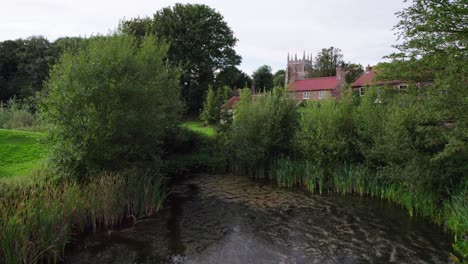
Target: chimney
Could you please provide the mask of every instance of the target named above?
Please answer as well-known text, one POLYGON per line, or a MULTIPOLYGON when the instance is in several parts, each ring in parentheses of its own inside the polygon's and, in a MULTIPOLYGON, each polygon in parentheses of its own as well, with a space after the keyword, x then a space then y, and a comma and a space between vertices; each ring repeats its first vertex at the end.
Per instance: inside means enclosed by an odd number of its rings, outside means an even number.
POLYGON ((368 63, 368 66, 366 68, 366 72, 370 72, 372 69, 372 68, 368 63))
POLYGON ((336 68, 336 77, 337 79, 341 79, 345 77, 345 72, 344 68, 342 64, 339 64, 336 68))

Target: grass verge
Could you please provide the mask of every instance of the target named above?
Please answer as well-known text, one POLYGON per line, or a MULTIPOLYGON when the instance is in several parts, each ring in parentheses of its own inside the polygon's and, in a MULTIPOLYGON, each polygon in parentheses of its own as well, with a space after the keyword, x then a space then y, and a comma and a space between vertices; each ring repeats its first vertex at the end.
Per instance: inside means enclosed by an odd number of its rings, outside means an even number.
POLYGON ((45 150, 40 141, 45 137, 44 133, 20 131, 12 130, 0 129, 0 178, 4 177, 23 176, 31 173, 35 169, 39 168, 43 159, 45 150))
POLYGON ((197 120, 193 121, 188 121, 181 124, 181 126, 190 130, 201 134, 209 137, 213 137, 215 134, 215 130, 213 127, 209 126, 205 126, 201 121, 195 121, 197 120))

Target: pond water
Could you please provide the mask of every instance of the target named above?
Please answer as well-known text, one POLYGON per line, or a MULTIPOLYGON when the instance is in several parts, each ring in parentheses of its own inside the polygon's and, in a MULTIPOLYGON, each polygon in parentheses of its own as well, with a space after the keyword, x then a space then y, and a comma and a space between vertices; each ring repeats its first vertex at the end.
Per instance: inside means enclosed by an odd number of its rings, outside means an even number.
POLYGON ((448 235, 442 232, 441 228, 417 217, 411 218, 405 210, 384 200, 355 196, 327 195, 316 195, 300 190, 288 190, 276 187, 268 183, 255 181, 249 178, 229 175, 198 175, 180 182, 173 187, 166 207, 153 218, 144 220, 132 228, 126 230, 100 233, 89 237, 77 244, 66 258, 66 263, 389 263, 449 263, 449 253, 451 249, 451 241, 448 235))

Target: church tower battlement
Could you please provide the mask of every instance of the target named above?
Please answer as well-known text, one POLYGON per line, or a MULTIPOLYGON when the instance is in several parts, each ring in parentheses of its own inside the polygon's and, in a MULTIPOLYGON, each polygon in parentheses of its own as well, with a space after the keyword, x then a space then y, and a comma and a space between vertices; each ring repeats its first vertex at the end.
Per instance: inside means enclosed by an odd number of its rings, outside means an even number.
POLYGON ((301 80, 307 78, 310 69, 312 69, 312 54, 307 54, 307 57, 305 52, 306 51, 304 51, 302 60, 297 58, 297 52, 294 56, 294 58, 288 54, 287 61, 287 65, 285 79, 285 85, 287 86, 292 82, 295 80, 301 80))

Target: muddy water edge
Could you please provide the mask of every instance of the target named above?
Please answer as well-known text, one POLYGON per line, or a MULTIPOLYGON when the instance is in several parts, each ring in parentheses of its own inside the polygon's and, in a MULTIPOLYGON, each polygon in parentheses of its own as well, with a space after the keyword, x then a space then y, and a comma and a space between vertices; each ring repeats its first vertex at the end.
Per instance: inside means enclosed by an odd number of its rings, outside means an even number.
POLYGON ((154 218, 146 219, 129 229, 91 235, 76 243, 65 259, 65 263, 393 263, 450 263, 451 239, 440 227, 418 217, 410 217, 406 211, 400 207, 383 200, 357 196, 327 195, 317 195, 298 189, 290 190, 276 187, 272 182, 256 181, 247 177, 228 175, 196 175, 175 183, 172 187, 165 207, 154 218))

